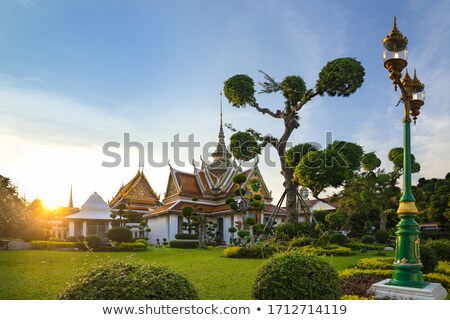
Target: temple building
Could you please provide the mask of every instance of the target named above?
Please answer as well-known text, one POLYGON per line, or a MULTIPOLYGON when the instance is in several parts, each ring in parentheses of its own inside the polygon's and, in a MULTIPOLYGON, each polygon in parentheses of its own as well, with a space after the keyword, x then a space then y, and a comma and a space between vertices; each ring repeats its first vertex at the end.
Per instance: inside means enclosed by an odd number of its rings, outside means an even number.
POLYGON ((117 193, 109 203, 109 205, 113 211, 117 210, 120 204, 124 204, 127 210, 132 210, 142 214, 149 213, 147 212, 163 204, 159 201, 160 197, 153 189, 147 179, 143 171, 140 167, 137 173, 126 185, 121 187, 117 193))
POLYGON ((80 238, 81 236, 85 237, 89 235, 96 235, 105 240, 105 234, 112 226, 111 209, 108 205, 97 192, 94 192, 81 207, 80 211, 74 214, 69 215, 65 217, 69 224, 68 235, 70 237, 80 238))
MULTIPOLYGON (((257 182, 261 187, 259 191, 265 204, 265 210, 257 219, 257 223, 263 223, 268 216, 274 211, 275 206, 271 204, 272 200, 271 192, 267 186, 256 163, 251 168, 244 170, 232 157, 225 145, 225 136, 223 131, 222 114, 221 109, 220 116, 219 140, 215 150, 212 154, 213 161, 209 164, 202 160, 200 169, 193 164, 193 172, 189 173, 178 170, 169 165, 170 170, 165 195, 162 206, 149 211, 144 217, 148 220, 148 225, 152 230, 150 234, 150 243, 156 243, 156 239, 174 240, 177 233, 183 233, 181 212, 184 207, 193 205, 192 197, 198 198, 197 205, 203 208, 203 212, 211 214, 213 222, 217 223, 217 230, 225 243, 229 243, 231 234, 228 232, 228 228, 234 226, 237 221, 243 221, 242 214, 234 212, 225 202, 226 198, 231 197, 239 201, 233 192, 237 187, 233 182, 233 177, 241 172, 247 178, 242 187, 249 190, 251 184, 257 182)), ((284 209, 279 219, 284 215, 284 209)))

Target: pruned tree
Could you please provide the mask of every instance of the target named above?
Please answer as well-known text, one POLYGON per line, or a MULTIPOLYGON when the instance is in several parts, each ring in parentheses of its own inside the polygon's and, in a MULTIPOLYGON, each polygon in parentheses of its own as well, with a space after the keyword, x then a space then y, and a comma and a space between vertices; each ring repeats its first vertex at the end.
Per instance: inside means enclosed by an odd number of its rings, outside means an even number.
MULTIPOLYGON (((262 71, 265 81, 260 84, 262 88, 261 93, 270 93, 281 92, 285 100, 284 110, 274 110, 263 107, 259 104, 255 96, 255 87, 253 79, 247 75, 237 74, 224 82, 224 94, 231 105, 236 108, 251 107, 263 114, 282 121, 284 126, 284 132, 278 139, 268 135, 259 142, 257 137, 262 135, 247 135, 242 150, 259 151, 251 146, 253 140, 263 146, 268 143, 273 145, 277 151, 280 161, 282 174, 284 178, 284 184, 287 194, 286 208, 289 221, 297 221, 296 202, 296 195, 298 184, 294 179, 294 169, 287 164, 285 157, 287 145, 292 132, 300 126, 299 119, 299 112, 303 106, 315 97, 324 95, 348 97, 363 85, 365 72, 360 62, 352 58, 340 58, 327 63, 319 73, 319 77, 314 88, 308 89, 303 79, 299 76, 286 76, 282 82, 278 82, 272 77, 262 71)), ((237 159, 248 160, 249 155, 242 151, 242 156, 237 152, 232 151, 237 159)))

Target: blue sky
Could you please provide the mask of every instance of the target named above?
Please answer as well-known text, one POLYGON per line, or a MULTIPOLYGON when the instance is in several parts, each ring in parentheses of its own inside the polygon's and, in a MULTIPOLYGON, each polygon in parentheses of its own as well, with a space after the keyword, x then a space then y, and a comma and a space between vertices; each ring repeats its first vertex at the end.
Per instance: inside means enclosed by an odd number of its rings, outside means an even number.
MULTIPOLYGON (((156 158, 161 158, 161 144, 165 141, 171 142, 177 133, 184 142, 191 133, 202 144, 217 140, 220 92, 226 79, 237 73, 246 73, 258 81, 263 80, 257 70, 261 69, 281 81, 286 75, 301 75, 309 88, 313 87, 321 68, 330 60, 341 57, 355 57, 365 66, 366 74, 364 86, 349 98, 317 97, 301 110, 301 127, 290 136, 293 143, 314 141, 325 144, 325 132, 332 132, 334 139, 353 141, 362 144, 367 152, 376 151, 386 168, 390 169, 386 160, 387 150, 402 144, 402 107, 395 107, 400 95, 395 92, 381 61, 382 40, 392 28, 393 16, 397 15, 398 27, 409 39, 409 69, 417 68, 418 76, 426 84, 427 98, 417 125, 413 129, 413 151, 423 170, 414 177, 443 177, 448 171, 450 115, 447 94, 450 71, 450 2, 434 1, 432 6, 426 1, 271 1, 112 1, 100 0, 62 1, 9 0, 0 3, 0 174, 10 177, 30 201, 37 196, 50 205, 66 205, 71 183, 74 189, 75 205, 81 205, 93 190, 110 200, 123 181, 127 182, 136 172, 139 161, 135 153, 131 159, 131 167, 103 168, 101 162, 110 160, 102 153, 102 146, 109 141, 123 142, 124 132, 130 133, 131 139, 141 143, 154 142, 156 158)), ((224 100, 224 120, 240 130, 249 127, 279 136, 283 128, 282 122, 260 114, 250 108, 235 110, 224 100)), ((156 192, 164 193, 169 168, 150 168, 147 163, 145 171, 156 192)), ((282 191, 279 169, 261 165, 263 173, 276 198, 282 191)), ((260 104, 279 110, 284 102, 280 95, 259 95, 260 104)), ((200 148, 194 155, 199 160, 200 148)), ((188 165, 183 170, 192 171, 188 165)))

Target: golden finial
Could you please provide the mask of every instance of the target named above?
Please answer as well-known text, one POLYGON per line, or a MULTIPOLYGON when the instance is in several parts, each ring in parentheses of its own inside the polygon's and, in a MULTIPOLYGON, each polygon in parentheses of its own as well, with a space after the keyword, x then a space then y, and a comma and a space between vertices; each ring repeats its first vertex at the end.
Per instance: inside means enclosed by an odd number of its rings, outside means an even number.
POLYGON ((406 47, 408 43, 408 39, 398 30, 396 22, 396 18, 394 15, 394 23, 392 31, 383 39, 383 44, 385 48, 389 50, 394 52, 398 52, 404 50, 406 47))

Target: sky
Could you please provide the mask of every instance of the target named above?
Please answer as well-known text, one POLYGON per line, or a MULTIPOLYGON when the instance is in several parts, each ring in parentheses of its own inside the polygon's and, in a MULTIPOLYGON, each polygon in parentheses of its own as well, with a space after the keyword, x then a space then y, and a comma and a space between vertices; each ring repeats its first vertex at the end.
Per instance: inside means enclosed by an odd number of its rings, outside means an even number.
MULTIPOLYGON (((300 75, 309 89, 313 87, 320 71, 327 62, 340 57, 354 57, 364 65, 366 74, 363 86, 349 98, 316 97, 300 111, 300 126, 291 136, 292 143, 315 142, 325 145, 328 131, 333 139, 357 142, 368 152, 376 152, 386 170, 392 169, 386 157, 389 149, 402 145, 402 105, 396 107, 400 94, 395 91, 381 60, 382 40, 391 30, 395 15, 399 29, 409 40, 409 70, 416 68, 418 77, 425 85, 427 96, 416 126, 412 126, 412 151, 423 168, 412 178, 443 178, 450 169, 448 158, 450 151, 450 112, 448 94, 450 69, 450 1, 434 1, 432 7, 426 0, 404 1, 247 0, 149 1, 80 0, 76 1, 38 0, 5 0, 0 3, 0 175, 9 177, 29 202, 38 197, 49 207, 68 205, 71 185, 75 206, 81 206, 94 190, 106 200, 111 199, 123 183, 127 183, 137 172, 140 161, 137 147, 131 147, 129 161, 125 161, 126 139, 144 146, 144 171, 152 186, 163 198, 169 174, 167 161, 180 170, 192 172, 192 157, 196 162, 218 140, 220 97, 224 81, 235 74, 247 74, 257 81, 263 81, 262 70, 280 81, 287 75, 300 75), (191 153, 184 147, 177 156, 172 147, 176 138, 185 143, 190 138, 199 144, 191 153), (116 167, 101 165, 115 160, 104 152, 105 145, 112 144, 121 147, 108 149, 121 157, 116 167), (148 158, 159 164, 149 165, 148 158)), ((281 121, 259 113, 251 108, 235 109, 223 98, 223 120, 238 129, 254 128, 264 134, 281 135, 284 127, 281 121)), ((273 149, 260 162, 261 170, 276 203, 282 192, 282 179, 278 160, 273 149)), ((257 94, 261 106, 282 110, 283 98, 278 94, 257 94)), ((227 139, 233 133, 225 129, 227 139)))

